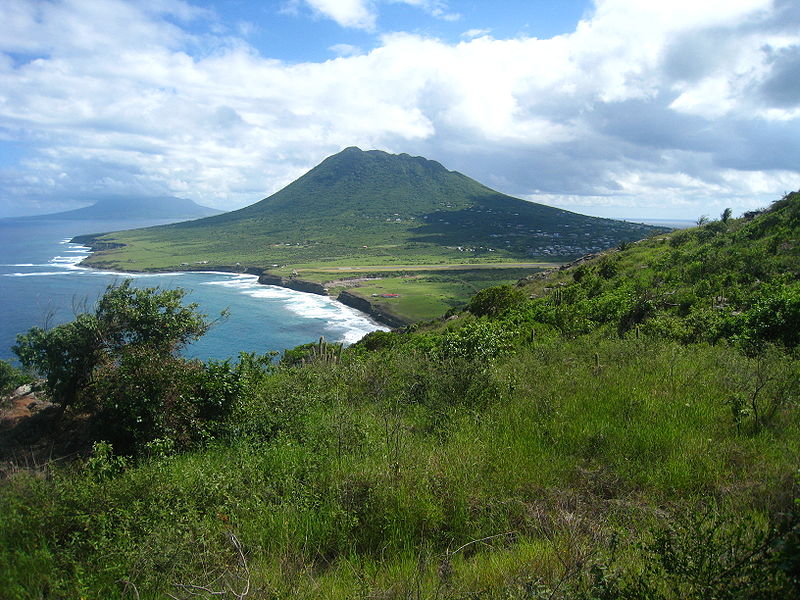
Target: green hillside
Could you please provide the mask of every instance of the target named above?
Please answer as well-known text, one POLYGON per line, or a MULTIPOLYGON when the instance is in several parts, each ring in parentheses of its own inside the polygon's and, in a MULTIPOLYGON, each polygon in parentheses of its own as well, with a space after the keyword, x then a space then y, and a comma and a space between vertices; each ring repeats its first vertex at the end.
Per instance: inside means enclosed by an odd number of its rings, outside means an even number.
POLYGON ((374 332, 349 349, 321 341, 286 351, 277 365, 267 357, 244 355, 236 364, 187 361, 174 353, 180 342, 205 330, 191 308, 180 309, 180 292, 113 288, 94 311, 48 333, 35 329, 19 339, 19 354, 30 366, 49 364, 51 398, 66 407, 64 417, 39 413, 0 437, 0 597, 12 600, 51 598, 121 599, 192 598, 606 600, 763 600, 800 598, 800 193, 794 192, 762 211, 652 238, 565 268, 476 293, 465 309, 395 332, 374 332))
POLYGON ((425 158, 348 148, 326 160, 288 186, 264 200, 243 209, 197 221, 105 235, 99 241, 125 245, 93 256, 86 264, 117 269, 138 270, 179 268, 199 264, 270 268, 273 264, 297 266, 328 265, 440 264, 474 262, 563 260, 647 236, 659 229, 643 225, 589 217, 503 195, 425 158))
POLYGON ((693 229, 681 231, 635 243, 623 252, 611 252, 570 269, 553 272, 548 276, 536 275, 521 283, 524 290, 534 298, 525 310, 537 320, 556 326, 564 333, 575 335, 597 330, 624 335, 634 330, 683 342, 731 340, 744 345, 767 341, 794 347, 800 340, 800 243, 800 193, 795 192, 774 203, 768 211, 750 213, 741 219, 724 218, 693 229))

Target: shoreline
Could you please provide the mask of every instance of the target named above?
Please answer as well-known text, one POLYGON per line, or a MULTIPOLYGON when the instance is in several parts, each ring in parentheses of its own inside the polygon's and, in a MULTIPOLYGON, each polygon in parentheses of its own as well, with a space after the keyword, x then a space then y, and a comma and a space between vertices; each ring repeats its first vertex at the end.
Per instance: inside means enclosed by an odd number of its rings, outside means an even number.
MULTIPOLYGON (((288 278, 266 272, 266 269, 259 267, 238 268, 226 265, 193 265, 193 268, 145 271, 128 271, 118 266, 113 270, 123 273, 142 274, 171 273, 212 272, 235 274, 246 274, 258 277, 257 282, 262 285, 270 285, 300 292, 330 297, 344 305, 363 313, 378 323, 394 330, 404 327, 410 323, 377 307, 365 298, 351 293, 343 289, 335 298, 330 295, 327 288, 322 284, 305 280, 295 277, 288 278)), ((70 243, 80 244, 89 248, 90 255, 96 252, 114 248, 121 245, 97 240, 94 234, 76 236, 70 239, 70 243)), ((101 271, 106 270, 90 265, 84 265, 85 258, 76 265, 101 271)))

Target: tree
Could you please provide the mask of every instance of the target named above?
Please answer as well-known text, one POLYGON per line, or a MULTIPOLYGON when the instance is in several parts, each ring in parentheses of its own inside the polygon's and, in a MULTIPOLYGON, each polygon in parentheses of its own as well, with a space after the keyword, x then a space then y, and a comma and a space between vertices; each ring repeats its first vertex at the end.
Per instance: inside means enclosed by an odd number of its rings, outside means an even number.
POLYGON ((205 315, 198 312, 196 303, 185 305, 181 304, 187 292, 183 289, 163 290, 156 288, 131 288, 131 280, 126 280, 122 284, 109 286, 97 305, 96 316, 103 326, 109 350, 115 351, 127 345, 145 345, 161 352, 172 353, 182 348, 189 342, 197 339, 206 333, 210 326, 205 320, 205 315))
POLYGON ((726 208, 721 214, 721 220, 723 223, 727 223, 729 219, 730 219, 732 215, 732 211, 731 208, 726 208))
POLYGON ((83 397, 99 368, 118 365, 124 349, 140 347, 161 356, 172 356, 189 342, 202 336, 211 326, 197 310, 197 304, 181 304, 186 293, 183 289, 163 290, 156 288, 137 289, 132 287, 130 279, 119 284, 109 286, 98 302, 95 312, 80 314, 72 321, 47 330, 35 327, 17 337, 17 344, 11 349, 17 354, 23 367, 45 377, 47 387, 64 411, 68 406, 81 406, 83 397))
POLYGON ((88 383, 93 370, 102 358, 102 336, 99 323, 94 315, 81 314, 72 322, 57 326, 48 330, 37 327, 30 329, 28 333, 17 336, 16 345, 11 348, 18 356, 23 367, 32 372, 44 376, 46 386, 56 401, 60 403, 63 412, 67 407, 78 403, 81 389, 88 383))

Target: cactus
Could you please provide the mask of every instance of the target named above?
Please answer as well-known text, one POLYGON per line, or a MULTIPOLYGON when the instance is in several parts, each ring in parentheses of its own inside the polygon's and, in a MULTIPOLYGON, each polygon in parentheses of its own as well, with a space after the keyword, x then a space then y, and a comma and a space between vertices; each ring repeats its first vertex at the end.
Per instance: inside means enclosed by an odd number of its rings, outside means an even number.
POLYGON ((320 337, 319 342, 315 345, 312 346, 308 357, 308 362, 319 362, 327 364, 335 364, 340 362, 343 346, 343 344, 331 344, 326 342, 324 337, 320 337))

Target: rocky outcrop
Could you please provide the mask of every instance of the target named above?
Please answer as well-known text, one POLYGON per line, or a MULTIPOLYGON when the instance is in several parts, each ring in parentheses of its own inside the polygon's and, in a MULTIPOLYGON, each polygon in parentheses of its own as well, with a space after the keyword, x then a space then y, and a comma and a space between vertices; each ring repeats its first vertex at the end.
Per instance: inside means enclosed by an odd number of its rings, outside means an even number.
POLYGON ((82 244, 90 248, 91 252, 114 249, 124 247, 126 244, 115 242, 111 242, 97 239, 101 236, 106 234, 90 234, 86 235, 81 235, 74 237, 70 240, 70 243, 82 244))
POLYGON ((328 295, 328 289, 322 284, 304 280, 294 277, 282 277, 278 275, 268 273, 264 273, 259 276, 258 283, 266 285, 274 285, 298 291, 320 295, 328 295))
POLYGON ((379 306, 375 305, 367 299, 347 291, 348 290, 342 290, 337 297, 338 301, 346 305, 368 314, 377 321, 394 328, 399 328, 408 325, 410 322, 390 313, 379 306))

